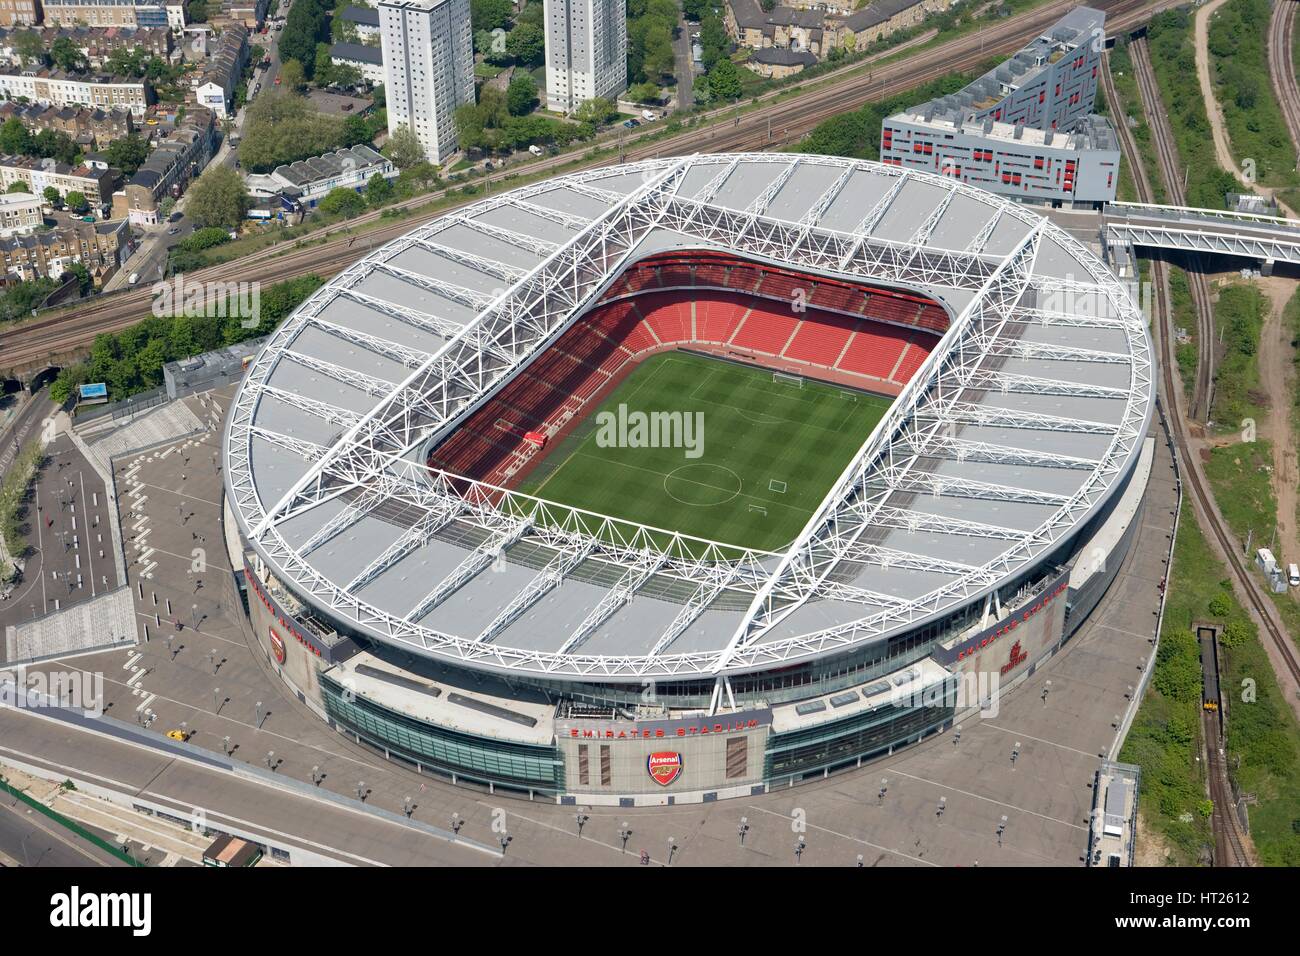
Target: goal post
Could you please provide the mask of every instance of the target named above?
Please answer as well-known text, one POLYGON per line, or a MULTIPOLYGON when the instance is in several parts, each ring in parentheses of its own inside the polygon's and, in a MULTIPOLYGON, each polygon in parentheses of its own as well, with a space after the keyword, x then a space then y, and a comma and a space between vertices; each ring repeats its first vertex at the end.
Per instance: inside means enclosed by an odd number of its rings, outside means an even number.
POLYGON ((804 377, 792 374, 775 371, 773 373, 773 380, 774 384, 789 386, 802 389, 804 385, 804 377))

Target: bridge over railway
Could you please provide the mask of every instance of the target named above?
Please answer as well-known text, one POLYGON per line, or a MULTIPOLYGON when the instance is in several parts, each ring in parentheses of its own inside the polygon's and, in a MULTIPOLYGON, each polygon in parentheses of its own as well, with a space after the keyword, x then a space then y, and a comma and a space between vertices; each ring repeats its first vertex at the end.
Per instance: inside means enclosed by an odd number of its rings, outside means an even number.
POLYGON ((1106 205, 1101 232, 1103 244, 1107 249, 1114 244, 1208 254, 1228 255, 1259 260, 1265 273, 1269 273, 1275 262, 1300 263, 1300 221, 1278 217, 1230 211, 1136 203, 1116 202, 1106 205))

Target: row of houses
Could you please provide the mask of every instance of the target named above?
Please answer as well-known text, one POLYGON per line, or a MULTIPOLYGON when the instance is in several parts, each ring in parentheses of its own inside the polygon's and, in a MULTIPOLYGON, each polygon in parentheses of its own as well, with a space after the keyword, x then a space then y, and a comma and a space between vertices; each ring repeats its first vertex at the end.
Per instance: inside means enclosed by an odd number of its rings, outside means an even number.
POLYGON ((104 149, 112 141, 132 135, 137 128, 133 115, 128 109, 118 108, 106 110, 97 108, 65 106, 61 107, 9 102, 0 103, 0 124, 15 117, 30 130, 38 131, 47 130, 65 133, 81 146, 93 149, 104 149))
POLYGON ((160 206, 167 197, 178 198, 193 180, 197 178, 214 155, 216 142, 216 118, 212 110, 192 106, 175 125, 168 136, 159 143, 124 188, 111 196, 112 219, 125 218, 133 225, 150 226, 159 224, 163 219, 160 206))
POLYGON ((139 118, 154 100, 153 91, 147 80, 92 74, 76 74, 50 69, 18 71, 11 70, 0 71, 0 99, 22 99, 45 106, 86 106, 102 109, 125 108, 139 118))
POLYGON ((39 196, 48 188, 52 187, 65 197, 70 192, 81 192, 92 206, 101 211, 110 207, 121 175, 118 171, 104 166, 84 164, 74 167, 69 164, 23 156, 0 156, 0 189, 6 191, 21 183, 24 191, 39 196))
MULTIPOLYGON (((166 60, 171 56, 174 48, 172 32, 164 28, 149 28, 79 27, 47 27, 35 30, 41 39, 42 47, 48 52, 59 39, 69 39, 85 58, 92 69, 100 69, 111 55, 120 50, 143 51, 146 55, 166 60)), ((0 29, 0 65, 21 68, 27 65, 16 50, 16 37, 32 30, 0 29)))
POLYGON ((166 28, 177 31, 183 29, 186 19, 183 3, 170 0, 38 0, 43 13, 43 20, 46 24, 66 26, 86 25, 94 27, 129 27, 166 28))
POLYGON ((226 26, 195 90, 195 98, 198 105, 212 111, 218 118, 225 119, 231 115, 235 88, 247 63, 249 54, 249 28, 241 22, 232 22, 226 26))
POLYGON ((125 221, 89 223, 72 223, 44 231, 20 235, 0 237, 0 268, 5 282, 30 281, 43 277, 59 278, 76 263, 84 265, 97 285, 122 266, 132 250, 130 231, 125 221))
POLYGON ((749 66, 764 75, 781 77, 796 72, 837 48, 848 51, 858 50, 895 33, 919 25, 929 14, 946 10, 952 6, 952 0, 876 0, 862 9, 852 11, 850 3, 840 7, 833 4, 797 2, 764 10, 759 0, 728 0, 724 18, 728 30, 740 46, 759 52, 765 50, 786 50, 793 54, 767 54, 750 57, 749 66))
POLYGON ((400 173, 392 162, 368 145, 359 145, 277 167, 270 174, 250 174, 245 179, 251 197, 256 201, 284 199, 303 209, 315 208, 320 199, 336 188, 363 190, 375 174, 390 180, 400 173))

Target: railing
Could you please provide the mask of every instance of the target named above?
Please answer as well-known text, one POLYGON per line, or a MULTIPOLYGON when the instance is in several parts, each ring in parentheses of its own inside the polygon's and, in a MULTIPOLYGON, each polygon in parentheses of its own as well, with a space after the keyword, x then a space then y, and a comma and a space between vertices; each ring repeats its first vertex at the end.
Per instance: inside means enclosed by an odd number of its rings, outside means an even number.
POLYGON ((1120 207, 1137 213, 1160 218, 1202 218, 1249 223, 1300 230, 1300 220, 1237 211, 1155 204, 1114 201, 1107 204, 1108 208, 1120 207))

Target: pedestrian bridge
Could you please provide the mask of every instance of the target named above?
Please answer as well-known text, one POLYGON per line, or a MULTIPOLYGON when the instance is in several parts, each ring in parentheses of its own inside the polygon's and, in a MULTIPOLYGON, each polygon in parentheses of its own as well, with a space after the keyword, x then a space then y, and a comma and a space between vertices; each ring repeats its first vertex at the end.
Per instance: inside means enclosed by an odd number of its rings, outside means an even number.
POLYGON ((1114 202, 1106 206, 1102 234, 1105 245, 1117 244, 1236 256, 1260 260, 1267 271, 1274 262, 1300 263, 1300 220, 1231 211, 1132 203, 1114 202))

